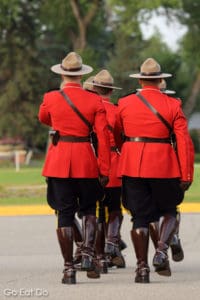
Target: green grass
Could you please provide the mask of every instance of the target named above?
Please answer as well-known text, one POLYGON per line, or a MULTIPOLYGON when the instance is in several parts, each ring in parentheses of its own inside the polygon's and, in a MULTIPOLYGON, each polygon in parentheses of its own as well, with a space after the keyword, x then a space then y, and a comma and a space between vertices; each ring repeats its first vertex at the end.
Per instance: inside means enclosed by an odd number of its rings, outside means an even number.
POLYGON ((45 197, 45 193, 43 196, 39 197, 40 196, 32 197, 23 197, 11 197, 1 198, 0 202, 0 206, 18 205, 46 205, 47 203, 45 197))
POLYGON ((186 190, 184 202, 200 202, 200 170, 200 164, 195 164, 194 180, 189 190, 187 192, 186 190))
POLYGON ((22 166, 18 172, 12 167, 7 168, 3 167, 0 168, 0 205, 19 205, 46 204, 46 189, 45 178, 41 174, 42 166, 34 167, 28 167, 22 166))
POLYGON ((0 186, 18 186, 23 185, 21 186, 28 185, 40 185, 45 183, 45 180, 43 176, 42 178, 41 172, 41 168, 22 168, 18 171, 16 173, 15 169, 5 168, 0 168, 0 186))
MULTIPOLYGON (((46 204, 46 189, 45 178, 41 174, 42 167, 42 163, 37 166, 21 167, 18 172, 12 167, 0 167, 0 205, 20 205, 27 204, 25 205, 42 204, 46 204)), ((189 190, 185 194, 185 198, 184 202, 200 202, 200 189, 199 185, 200 179, 200 164, 195 164, 195 168, 194 181, 192 185, 189 190)))

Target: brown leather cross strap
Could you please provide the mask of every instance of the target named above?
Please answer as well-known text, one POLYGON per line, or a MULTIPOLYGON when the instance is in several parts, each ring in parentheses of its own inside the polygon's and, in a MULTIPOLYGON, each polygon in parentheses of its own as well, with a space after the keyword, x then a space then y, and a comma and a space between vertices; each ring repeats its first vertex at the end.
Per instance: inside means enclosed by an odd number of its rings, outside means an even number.
POLYGON ((89 128, 90 132, 94 131, 93 130, 93 127, 91 123, 90 125, 90 123, 82 114, 74 104, 68 96, 69 95, 65 94, 63 90, 60 90, 60 94, 63 96, 66 101, 70 106, 73 110, 79 117, 89 128))
POLYGON ((59 137, 59 141, 68 142, 76 143, 77 142, 90 142, 90 137, 88 136, 62 136, 62 135, 59 137))
POLYGON ((147 137, 127 137, 126 135, 125 140, 125 142, 138 142, 153 143, 167 143, 171 144, 171 139, 169 138, 155 138, 151 137, 153 138, 147 137))
POLYGON ((158 117, 156 118, 160 118, 158 119, 169 129, 170 135, 173 131, 173 130, 171 126, 167 120, 155 109, 156 108, 152 106, 143 95, 141 95, 139 91, 136 94, 143 103, 158 117))

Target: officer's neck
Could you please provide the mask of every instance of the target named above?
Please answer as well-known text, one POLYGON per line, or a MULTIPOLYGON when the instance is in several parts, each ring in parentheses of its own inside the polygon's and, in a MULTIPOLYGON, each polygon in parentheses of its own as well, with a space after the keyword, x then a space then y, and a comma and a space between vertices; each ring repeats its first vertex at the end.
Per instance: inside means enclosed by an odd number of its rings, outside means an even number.
POLYGON ((80 75, 78 76, 62 76, 63 84, 72 83, 76 83, 81 84, 81 80, 82 76, 80 75))

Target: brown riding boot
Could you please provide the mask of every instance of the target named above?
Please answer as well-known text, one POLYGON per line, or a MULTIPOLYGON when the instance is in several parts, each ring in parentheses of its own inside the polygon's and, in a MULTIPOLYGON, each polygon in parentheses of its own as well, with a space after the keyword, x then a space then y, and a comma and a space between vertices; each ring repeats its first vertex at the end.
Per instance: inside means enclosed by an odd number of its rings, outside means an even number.
POLYGON ((172 241, 171 239, 170 246, 172 255, 172 259, 177 262, 182 261, 184 258, 184 254, 183 250, 179 236, 179 232, 180 218, 180 212, 177 212, 176 219, 176 227, 174 235, 172 237, 172 241))
POLYGON ((161 218, 159 234, 159 238, 158 245, 156 252, 153 259, 153 264, 155 268, 155 271, 160 275, 167 276, 171 276, 171 272, 168 257, 168 248, 175 230, 176 220, 176 218, 170 215, 165 215, 165 216, 161 218))
POLYGON ((101 273, 105 274, 108 273, 108 268, 106 259, 104 251, 105 243, 105 234, 106 230, 105 226, 105 222, 100 222, 102 223, 97 223, 97 229, 95 245, 95 249, 96 257, 98 265, 99 268, 101 273))
POLYGON ((63 271, 64 275, 62 279, 62 283, 65 284, 75 284, 76 282, 76 272, 73 265, 73 228, 71 227, 61 227, 57 229, 57 234, 58 240, 63 258, 64 258, 64 269, 63 271))
POLYGON ((155 249, 157 249, 158 245, 159 235, 159 223, 157 222, 151 222, 149 225, 149 233, 155 249))
POLYGON ((96 216, 94 215, 87 215, 82 217, 83 227, 83 241, 82 256, 81 269, 87 271, 87 277, 92 278, 100 278, 100 272, 97 266, 97 262, 94 259, 94 250, 96 234, 96 216))
POLYGON ((137 283, 149 283, 149 276, 150 270, 148 264, 148 254, 149 236, 149 232, 148 228, 136 228, 138 229, 133 229, 131 232, 131 237, 133 245, 135 250, 135 254, 137 259, 137 265, 135 281, 137 283))
POLYGON ((82 255, 81 253, 83 244, 83 240, 82 229, 77 219, 76 218, 74 219, 73 228, 74 239, 76 246, 76 250, 74 256, 74 264, 75 268, 80 269, 81 259, 82 261, 82 255))
POLYGON ((119 232, 121 224, 121 211, 114 211, 110 213, 109 212, 109 217, 107 227, 107 237, 105 246, 105 250, 104 250, 106 255, 111 257, 112 259, 112 263, 119 268, 125 268, 125 261, 121 253, 119 246, 119 238, 120 234, 119 232))

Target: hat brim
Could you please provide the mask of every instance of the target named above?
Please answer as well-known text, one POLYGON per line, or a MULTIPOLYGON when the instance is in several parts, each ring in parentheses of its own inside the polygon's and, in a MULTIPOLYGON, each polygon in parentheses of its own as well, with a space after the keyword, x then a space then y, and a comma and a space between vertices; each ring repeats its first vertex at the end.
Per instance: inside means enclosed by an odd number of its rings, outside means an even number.
MULTIPOLYGON (((171 95, 177 93, 175 91, 171 90, 159 90, 164 94, 171 95)), ((140 92, 142 89, 136 89, 136 91, 140 92)))
POLYGON ((61 64, 56 64, 51 67, 51 71, 57 74, 65 75, 74 76, 82 75, 91 73, 93 70, 93 68, 87 65, 82 64, 82 68, 80 70, 76 71, 66 71, 61 68, 61 64))
POLYGON ((172 76, 172 74, 166 73, 162 73, 158 75, 142 75, 139 73, 135 74, 130 74, 129 77, 141 79, 154 79, 163 78, 167 78, 172 76))
POLYGON ((110 85, 106 85, 100 84, 93 82, 88 82, 88 84, 95 86, 103 87, 113 89, 122 89, 122 88, 110 85))
POLYGON ((172 95, 176 93, 175 91, 171 90, 165 90, 161 92, 168 95, 172 95))

